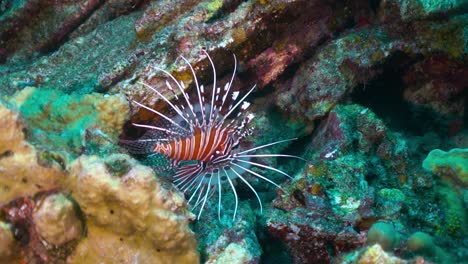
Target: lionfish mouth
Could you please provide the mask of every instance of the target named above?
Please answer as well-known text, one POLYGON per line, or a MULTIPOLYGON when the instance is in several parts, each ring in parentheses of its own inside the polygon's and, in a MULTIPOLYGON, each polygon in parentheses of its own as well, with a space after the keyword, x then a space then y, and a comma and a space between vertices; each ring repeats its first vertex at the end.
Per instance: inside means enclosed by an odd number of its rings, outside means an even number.
POLYGON ((279 185, 270 179, 252 170, 253 167, 270 170, 292 179, 290 175, 278 169, 259 162, 253 162, 251 158, 263 158, 282 157, 303 159, 297 156, 282 154, 255 154, 256 151, 278 144, 294 140, 296 138, 281 140, 246 149, 239 150, 239 146, 254 129, 250 123, 255 115, 246 111, 251 104, 245 100, 255 89, 255 85, 239 99, 240 92, 231 89, 237 66, 237 61, 234 54, 234 69, 230 81, 225 84, 223 88, 217 87, 216 78, 216 70, 212 59, 206 51, 202 50, 210 62, 213 70, 213 84, 210 92, 206 92, 204 86, 199 84, 195 71, 186 58, 180 56, 190 68, 196 88, 196 100, 191 100, 185 85, 166 70, 156 67, 154 68, 167 76, 166 87, 172 94, 174 99, 173 103, 157 89, 143 82, 140 83, 167 103, 170 109, 167 113, 158 111, 136 101, 132 103, 157 115, 161 121, 156 124, 143 124, 133 123, 134 126, 147 129, 146 133, 140 138, 136 140, 121 140, 122 144, 133 154, 162 154, 168 158, 174 171, 173 182, 178 189, 185 193, 189 203, 194 210, 198 210, 197 219, 200 219, 208 199, 216 192, 218 193, 218 218, 221 219, 222 197, 223 187, 228 184, 235 197, 233 220, 235 219, 239 201, 237 192, 233 182, 239 179, 253 192, 258 201, 261 212, 264 208, 257 192, 244 175, 248 174, 271 184, 281 189, 279 185))

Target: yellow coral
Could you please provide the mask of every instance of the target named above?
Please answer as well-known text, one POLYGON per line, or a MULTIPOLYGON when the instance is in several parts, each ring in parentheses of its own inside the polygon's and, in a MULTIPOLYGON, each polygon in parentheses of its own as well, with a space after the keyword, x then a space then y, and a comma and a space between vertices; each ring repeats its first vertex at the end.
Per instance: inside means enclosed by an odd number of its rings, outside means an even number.
POLYGON ((24 140, 23 125, 19 120, 19 114, 0 104, 0 138, 0 170, 1 174, 0 181, 0 204, 3 204, 17 197, 25 195, 32 195, 40 191, 57 188, 64 177, 64 174, 58 166, 47 166, 39 163, 37 151, 34 147, 24 140))
POLYGON ((185 204, 182 194, 163 185, 150 168, 138 164, 126 155, 114 155, 105 160, 95 156, 82 156, 72 163, 67 185, 88 219, 88 232, 97 232, 101 235, 92 234, 88 239, 81 242, 74 256, 75 263, 90 263, 99 258, 96 254, 108 254, 112 258, 112 250, 107 250, 109 244, 118 244, 122 249, 122 255, 118 255, 125 259, 124 255, 135 253, 135 256, 151 259, 156 259, 162 263, 194 263, 198 261, 195 238, 188 226, 189 220, 193 218, 192 214, 185 210, 185 204), (125 161, 131 165, 130 170, 120 177, 109 172, 105 164, 108 160, 121 162, 125 161), (80 255, 87 255, 86 259, 80 255), (97 239, 102 236, 106 239, 97 239), (125 243, 120 242, 121 238, 125 243), (136 254, 137 250, 140 254, 136 254))
POLYGON ((7 262, 2 262, 0 261, 0 263, 14 263, 13 258, 17 257, 15 253, 18 249, 17 246, 18 246, 15 241, 12 230, 12 225, 4 222, 0 221, 0 260, 6 261, 7 262))
POLYGON ((407 263, 407 261, 405 261, 394 256, 392 256, 388 254, 383 250, 379 244, 376 244, 372 246, 366 249, 367 250, 363 253, 358 262, 360 264, 400 264, 407 263))
MULTIPOLYGON (((140 165, 127 155, 114 155, 104 159, 94 156, 81 156, 68 166, 66 160, 58 163, 39 162, 45 157, 56 157, 52 154, 44 155, 37 152, 35 148, 24 140, 23 125, 19 120, 19 114, 0 104, 0 176, 0 204, 4 204, 20 196, 32 196, 41 191, 52 189, 58 189, 70 194, 76 200, 86 219, 87 236, 78 241, 77 249, 67 258, 67 263, 195 263, 199 260, 194 233, 188 227, 189 221, 195 217, 188 211, 182 194, 160 180, 150 168, 140 165), (107 163, 123 162, 127 166, 111 166, 107 163)), ((121 119, 112 121, 111 113, 101 113, 103 122, 122 122, 121 119)), ((2 234, 0 238, 8 242, 8 233, 2 234)), ((54 232, 51 239, 59 244, 64 241, 56 241, 54 232)), ((61 223, 59 220, 53 228, 59 228, 61 223)), ((81 237, 72 236, 77 240, 81 237)), ((8 251, 1 254, 7 255, 8 251)))

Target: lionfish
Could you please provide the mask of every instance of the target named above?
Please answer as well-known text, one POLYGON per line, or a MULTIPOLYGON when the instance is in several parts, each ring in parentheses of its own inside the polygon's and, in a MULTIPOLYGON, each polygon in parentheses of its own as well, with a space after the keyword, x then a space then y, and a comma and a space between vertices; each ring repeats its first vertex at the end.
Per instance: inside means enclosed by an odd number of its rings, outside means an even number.
POLYGON ((155 114, 163 121, 160 125, 132 123, 133 126, 148 129, 143 136, 135 140, 121 140, 127 149, 134 154, 162 154, 170 160, 170 167, 174 169, 173 182, 177 188, 186 194, 189 206, 193 203, 193 211, 199 206, 197 220, 201 216, 206 203, 216 189, 218 194, 218 218, 220 219, 222 203, 222 186, 227 182, 231 188, 235 198, 235 206, 233 216, 233 221, 236 216, 238 205, 238 195, 233 182, 238 178, 255 194, 262 212, 263 208, 262 203, 257 191, 243 175, 247 173, 280 188, 274 181, 252 170, 251 166, 274 171, 292 179, 290 175, 276 168, 250 160, 253 158, 286 157, 303 159, 297 156, 282 154, 254 154, 255 151, 285 142, 295 140, 296 138, 281 140, 248 149, 240 149, 240 145, 244 139, 252 133, 253 127, 248 126, 255 115, 246 111, 251 104, 245 100, 255 89, 255 85, 237 101, 240 92, 231 89, 234 80, 237 67, 237 60, 234 54, 234 69, 230 81, 225 84, 223 88, 217 87, 216 78, 216 69, 212 59, 207 52, 203 50, 211 65, 213 73, 213 84, 210 92, 206 91, 204 86, 199 84, 195 71, 186 58, 180 56, 191 70, 197 94, 196 100, 191 100, 186 87, 182 81, 178 81, 170 72, 158 67, 153 68, 163 73, 168 77, 165 83, 166 88, 173 94, 174 103, 159 91, 145 82, 140 83, 167 103, 171 113, 163 113, 136 101, 132 103, 155 114))

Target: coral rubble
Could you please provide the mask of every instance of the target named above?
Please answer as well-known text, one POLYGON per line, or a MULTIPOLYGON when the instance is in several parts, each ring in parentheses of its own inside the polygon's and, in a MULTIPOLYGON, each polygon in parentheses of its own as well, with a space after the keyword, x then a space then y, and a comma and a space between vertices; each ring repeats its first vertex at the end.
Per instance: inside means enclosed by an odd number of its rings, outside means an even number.
POLYGON ((52 194, 39 201, 34 210, 32 216, 35 228, 40 236, 46 241, 56 246, 59 246, 65 243, 78 238, 82 235, 83 227, 81 222, 77 215, 75 207, 72 201, 68 199, 62 194, 52 194))

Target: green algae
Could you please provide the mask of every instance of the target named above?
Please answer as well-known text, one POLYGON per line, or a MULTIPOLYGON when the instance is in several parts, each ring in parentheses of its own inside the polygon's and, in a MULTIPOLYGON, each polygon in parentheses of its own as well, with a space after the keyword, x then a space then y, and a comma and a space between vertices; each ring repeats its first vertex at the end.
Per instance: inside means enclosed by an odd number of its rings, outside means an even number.
POLYGON ((64 170, 66 169, 66 165, 67 163, 65 158, 62 154, 55 152, 47 150, 44 150, 39 152, 37 157, 38 161, 39 164, 46 167, 50 167, 56 165, 54 164, 59 165, 60 169, 64 170))
POLYGON ((396 3, 399 7, 401 16, 404 21, 421 20, 449 13, 459 13, 468 7, 468 2, 464 0, 417 0, 413 1, 407 0, 393 0, 392 2, 396 3))
POLYGON ((111 174, 116 177, 121 177, 127 174, 130 170, 132 168, 132 164, 127 159, 120 157, 113 158, 115 157, 112 158, 107 160, 104 163, 108 172, 111 174))
POLYGON ((56 160, 51 153, 65 151, 72 155, 82 154, 85 150, 89 153, 99 153, 112 146, 111 142, 115 143, 128 113, 128 106, 125 100, 119 96, 104 96, 99 94, 79 95, 64 94, 60 91, 29 88, 16 94, 10 101, 18 108, 28 125, 28 135, 33 143, 38 144, 42 148, 53 152, 45 151, 41 156, 46 164, 56 160))
POLYGON ((377 194, 377 205, 380 210, 381 215, 386 219, 397 219, 402 210, 406 206, 406 202, 407 196, 400 190, 395 188, 391 189, 387 188, 382 188, 384 189, 379 190, 377 194))
POLYGON ((441 220, 442 222, 437 231, 438 235, 448 235, 453 237, 457 237, 461 238, 466 237, 467 233, 467 218, 466 209, 463 202, 462 197, 458 194, 451 188, 442 185, 437 188, 439 198, 441 199, 441 207, 444 213, 441 220))
POLYGON ((444 11, 453 9, 463 5, 467 2, 463 0, 418 0, 418 1, 422 6, 425 12, 430 13, 428 12, 440 11, 444 11))
POLYGON ((90 104, 79 104, 76 97, 68 95, 64 95, 57 91, 53 90, 34 90, 26 101, 21 106, 19 110, 26 120, 30 128, 32 138, 40 142, 45 146, 54 146, 53 149, 63 149, 63 147, 69 148, 75 153, 79 153, 82 143, 85 128, 92 124, 96 117, 96 113, 90 104))

